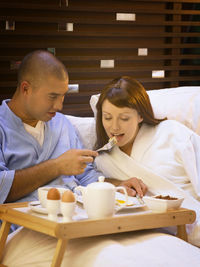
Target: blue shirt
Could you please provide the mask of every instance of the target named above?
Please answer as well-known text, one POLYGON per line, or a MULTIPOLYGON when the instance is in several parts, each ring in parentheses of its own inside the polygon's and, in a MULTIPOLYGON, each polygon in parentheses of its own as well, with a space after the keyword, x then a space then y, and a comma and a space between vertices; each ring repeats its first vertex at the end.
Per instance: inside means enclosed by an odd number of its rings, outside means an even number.
MULTIPOLYGON (((4 203, 11 188, 16 170, 27 168, 35 165, 47 160, 55 158, 70 149, 82 149, 83 146, 74 128, 67 118, 62 113, 56 113, 56 116, 49 121, 45 122, 44 137, 44 142, 42 147, 34 137, 25 130, 22 120, 11 111, 7 104, 8 100, 4 100, 0 106, 0 203, 4 203)), ((95 170, 94 164, 89 163, 84 173, 76 176, 60 176, 48 183, 48 186, 54 186, 67 187, 73 190, 74 187, 80 184, 84 186, 92 182, 97 181, 99 175, 103 175, 95 170)), ((37 189, 35 191, 17 201, 30 201, 37 200, 37 189)))

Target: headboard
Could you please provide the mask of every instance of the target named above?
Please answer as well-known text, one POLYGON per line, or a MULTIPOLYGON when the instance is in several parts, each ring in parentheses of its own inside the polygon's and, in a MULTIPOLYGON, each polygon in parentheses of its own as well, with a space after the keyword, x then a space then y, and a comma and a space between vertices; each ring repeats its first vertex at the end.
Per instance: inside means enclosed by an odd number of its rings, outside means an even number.
POLYGON ((11 97, 16 87, 17 69, 22 59, 27 53, 37 49, 45 49, 56 55, 68 68, 70 80, 70 91, 64 102, 63 113, 81 116, 91 116, 92 112, 89 103, 90 96, 100 92, 103 86, 113 78, 123 75, 130 75, 139 80, 144 86, 148 90, 181 86, 195 86, 200 85, 200 0, 97 0, 93 1, 87 0, 42 0, 38 1, 14 0, 0 0, 0 7, 0 91, 1 89, 0 100, 11 97))

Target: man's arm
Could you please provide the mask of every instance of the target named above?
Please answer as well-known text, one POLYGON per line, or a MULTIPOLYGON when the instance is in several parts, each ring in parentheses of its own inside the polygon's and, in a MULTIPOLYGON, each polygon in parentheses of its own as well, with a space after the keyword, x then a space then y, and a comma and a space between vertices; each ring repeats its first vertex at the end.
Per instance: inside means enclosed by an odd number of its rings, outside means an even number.
POLYGON ((46 184, 57 177, 61 175, 76 175, 84 172, 88 162, 93 162, 93 157, 97 156, 97 153, 95 151, 87 150, 71 149, 64 153, 56 159, 51 159, 34 166, 24 169, 20 170, 16 170, 13 182, 10 191, 6 200, 8 202, 15 201, 32 192, 42 185, 46 184))
POLYGON ((20 170, 16 170, 15 173, 14 179, 9 193, 7 197, 6 202, 11 202, 15 201, 32 192, 42 185, 46 184, 47 183, 56 177, 59 176, 59 172, 55 165, 55 160, 49 160, 34 166, 20 170))

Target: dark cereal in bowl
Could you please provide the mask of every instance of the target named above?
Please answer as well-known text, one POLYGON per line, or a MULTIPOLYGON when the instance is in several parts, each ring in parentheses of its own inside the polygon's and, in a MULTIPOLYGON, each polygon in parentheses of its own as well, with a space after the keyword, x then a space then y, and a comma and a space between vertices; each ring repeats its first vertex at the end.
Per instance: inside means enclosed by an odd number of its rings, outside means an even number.
POLYGON ((165 196, 159 195, 154 197, 158 199, 171 200, 176 200, 179 198, 168 196, 170 195, 165 196))

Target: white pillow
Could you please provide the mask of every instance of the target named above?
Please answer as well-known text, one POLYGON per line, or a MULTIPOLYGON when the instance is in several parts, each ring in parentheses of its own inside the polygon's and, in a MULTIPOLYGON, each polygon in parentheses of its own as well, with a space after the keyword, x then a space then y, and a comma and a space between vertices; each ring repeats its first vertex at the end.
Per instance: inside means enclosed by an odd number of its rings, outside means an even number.
MULTIPOLYGON (((188 127, 193 130, 200 135, 200 86, 183 86, 185 87, 180 87, 163 89, 147 91, 151 101, 154 112, 156 118, 161 118, 166 117, 169 119, 173 119, 178 121, 184 124, 188 127)), ((96 104, 98 100, 99 95, 93 95, 90 100, 90 104, 93 111, 96 116, 96 104)))
POLYGON ((86 149, 93 149, 96 141, 95 121, 94 117, 78 117, 69 115, 65 115, 70 121, 75 128, 83 144, 86 149))

